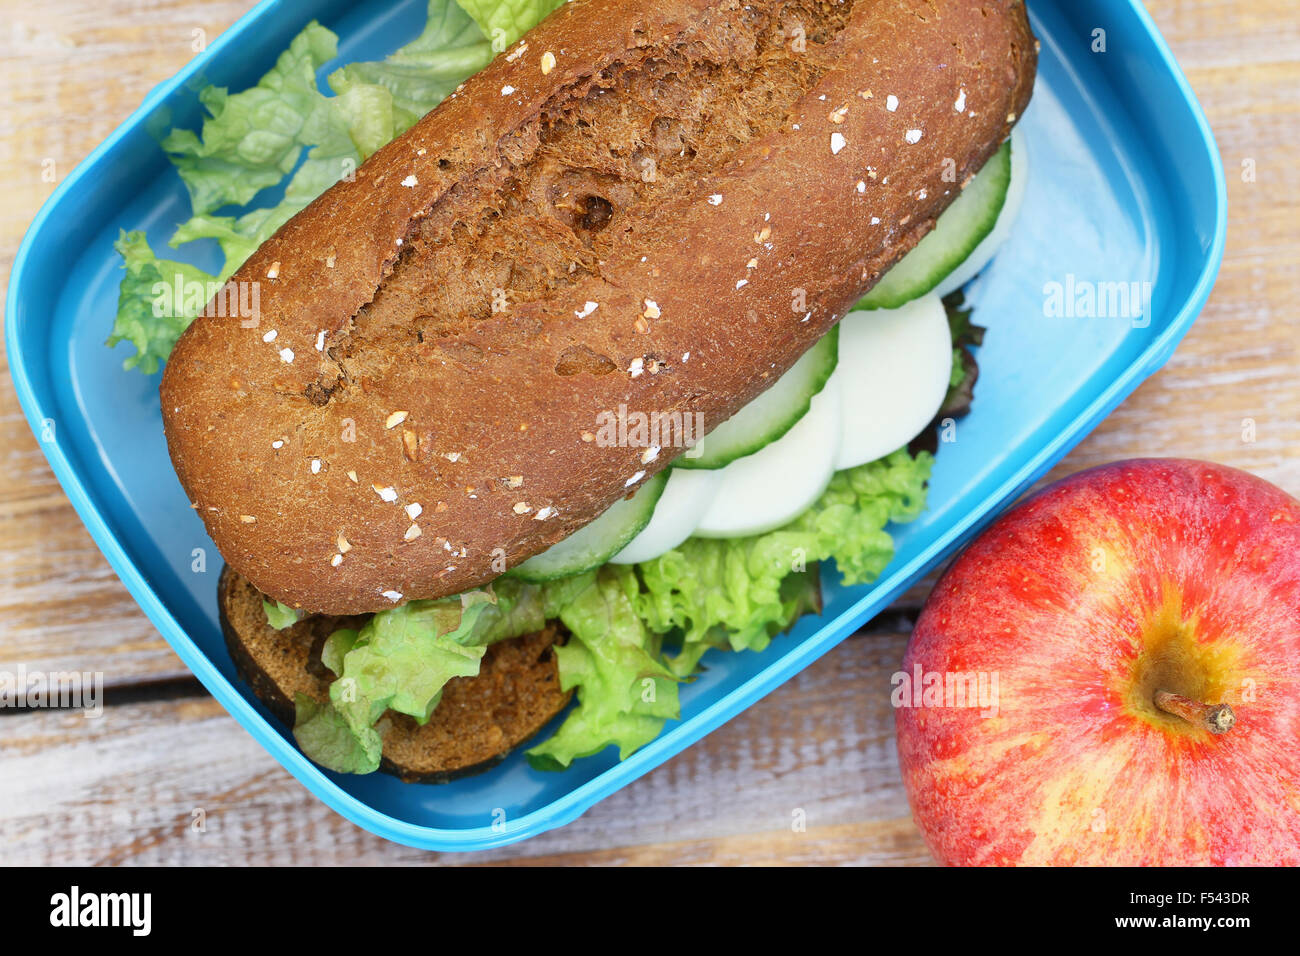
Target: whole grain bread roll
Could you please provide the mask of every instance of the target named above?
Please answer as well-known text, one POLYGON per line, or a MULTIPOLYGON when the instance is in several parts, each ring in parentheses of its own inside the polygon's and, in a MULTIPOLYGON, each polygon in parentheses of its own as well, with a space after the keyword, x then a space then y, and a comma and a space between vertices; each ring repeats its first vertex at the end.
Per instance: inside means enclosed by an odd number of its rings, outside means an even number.
POLYGON ((182 336, 166 368, 161 389, 167 440, 178 475, 225 559, 265 594, 312 612, 349 615, 473 588, 568 535, 669 463, 683 448, 618 447, 594 440, 601 412, 697 413, 711 430, 772 383, 916 242, 1005 138, 1030 97, 1036 50, 1021 0, 575 0, 563 6, 428 115, 286 224, 233 277, 259 286, 260 320, 200 317, 182 336))

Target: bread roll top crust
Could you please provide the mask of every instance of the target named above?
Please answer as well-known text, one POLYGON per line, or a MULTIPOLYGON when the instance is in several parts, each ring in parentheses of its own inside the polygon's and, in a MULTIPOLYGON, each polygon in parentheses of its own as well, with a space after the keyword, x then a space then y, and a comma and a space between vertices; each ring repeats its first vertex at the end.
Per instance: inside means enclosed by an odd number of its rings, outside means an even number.
POLYGON ((180 339, 163 376, 162 399, 167 440, 179 476, 224 558, 262 592, 296 607, 332 615, 368 612, 478 586, 583 526, 686 449, 670 441, 622 446, 597 439, 601 419, 622 410, 656 416, 671 439, 674 422, 700 421, 711 430, 772 383, 917 241, 1001 143, 1029 100, 1037 56, 1022 3, 895 0, 752 2, 576 0, 563 6, 408 131, 292 218, 232 278, 259 284, 259 321, 201 316, 180 339))

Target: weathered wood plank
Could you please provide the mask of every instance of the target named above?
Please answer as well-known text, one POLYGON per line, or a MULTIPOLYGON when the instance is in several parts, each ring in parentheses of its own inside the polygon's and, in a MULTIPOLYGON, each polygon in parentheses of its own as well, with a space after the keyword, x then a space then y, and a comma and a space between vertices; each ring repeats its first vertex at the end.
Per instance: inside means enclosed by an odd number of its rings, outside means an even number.
POLYGON ((314 799, 206 696, 107 708, 99 720, 68 711, 34 711, 0 717, 0 864, 40 863, 56 848, 61 863, 327 863, 486 862, 518 859, 559 862, 628 862, 926 863, 927 854, 912 824, 896 767, 888 683, 907 637, 897 634, 851 640, 709 738, 597 806, 571 826, 516 846, 470 857, 422 853, 388 844, 342 820, 314 799), (196 808, 206 815, 206 833, 191 829, 196 808), (796 810, 806 820, 807 832, 795 832, 796 810))

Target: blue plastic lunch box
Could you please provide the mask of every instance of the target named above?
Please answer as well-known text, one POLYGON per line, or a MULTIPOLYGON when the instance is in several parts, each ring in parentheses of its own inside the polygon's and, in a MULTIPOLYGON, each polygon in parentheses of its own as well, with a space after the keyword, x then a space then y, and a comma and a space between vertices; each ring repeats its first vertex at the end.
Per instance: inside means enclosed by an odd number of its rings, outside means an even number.
MULTIPOLYGON (((7 355, 21 404, 58 478, 107 560, 177 653, 225 708, 302 783, 344 817, 386 838, 423 849, 468 850, 500 846, 561 826, 731 718, 836 645, 965 541, 1056 462, 1171 354, 1205 302, 1221 260, 1226 226, 1226 193, 1221 161, 1204 115, 1140 0, 1029 0, 1042 55, 1034 101, 1023 119, 1030 161, 1028 192, 1013 236, 990 267, 967 289, 977 322, 988 327, 974 409, 938 453, 927 510, 918 521, 896 530, 897 556, 875 585, 841 588, 828 568, 825 613, 806 617, 762 653, 711 654, 704 676, 682 688, 682 718, 621 764, 612 749, 558 773, 534 771, 517 752, 489 773, 445 785, 405 784, 385 774, 356 777, 325 772, 302 756, 290 735, 235 675, 218 626, 215 588, 221 562, 192 573, 191 552, 198 546, 216 554, 169 465, 161 424, 156 377, 121 369, 130 346, 106 349, 122 269, 111 247, 120 229, 145 229, 157 250, 190 211, 184 187, 156 142, 172 126, 198 127, 201 117, 196 93, 207 82, 239 89, 254 84, 307 21, 317 19, 340 35, 340 61, 380 58, 420 32, 424 0, 264 0, 175 76, 153 90, 137 110, 57 187, 26 234, 7 290, 7 355), (1116 281, 1138 283, 1150 300, 1140 317, 1088 317, 1047 306, 1051 292, 1116 281)), ((213 271, 220 261, 215 246, 194 243, 177 254, 213 271)))

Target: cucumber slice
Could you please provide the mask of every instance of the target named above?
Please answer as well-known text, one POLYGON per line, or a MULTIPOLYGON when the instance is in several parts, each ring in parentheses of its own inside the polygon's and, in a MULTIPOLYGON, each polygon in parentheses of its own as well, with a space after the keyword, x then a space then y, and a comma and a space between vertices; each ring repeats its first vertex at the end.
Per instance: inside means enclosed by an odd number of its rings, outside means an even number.
POLYGON ((838 329, 834 328, 813 346, 784 374, 770 387, 709 433, 692 450, 675 461, 674 467, 690 469, 716 469, 756 452, 779 439, 792 429, 808 411, 812 400, 824 387, 836 367, 838 352, 838 329))
POLYGON ((652 520, 626 547, 610 559, 610 563, 629 564, 651 560, 678 546, 691 535, 716 496, 726 470, 684 470, 673 468, 670 472, 666 487, 656 506, 652 520))
POLYGON ((660 473, 645 481, 632 497, 618 500, 596 519, 545 551, 529 558, 508 573, 530 583, 540 583, 576 574, 599 567, 621 550, 649 524, 667 481, 667 474, 660 473))
POLYGON ((1009 237, 1024 199, 1028 178, 1028 153, 1022 128, 1018 126, 1013 129, 1011 140, 1011 176, 1006 199, 1000 212, 995 227, 970 256, 940 282, 934 291, 941 298, 961 287, 983 271, 1001 246, 1009 237))
POLYGON ((836 380, 832 380, 812 401, 810 411, 784 436, 753 455, 738 460, 723 468, 718 493, 693 532, 700 537, 729 538, 762 533, 783 526, 807 509, 824 491, 832 476, 837 444, 841 433, 841 397, 836 380))
POLYGON ((988 161, 974 179, 939 217, 933 230, 885 274, 877 284, 856 304, 855 309, 895 308, 931 291, 970 256, 994 229, 1006 200, 1011 178, 1011 142, 1006 142, 988 161))
POLYGON ((831 384, 840 388, 844 405, 841 434, 837 438, 835 469, 851 468, 881 458, 909 442, 931 421, 943 402, 949 388, 953 360, 951 336, 945 308, 933 292, 896 309, 853 312, 841 319, 840 362, 831 384))

